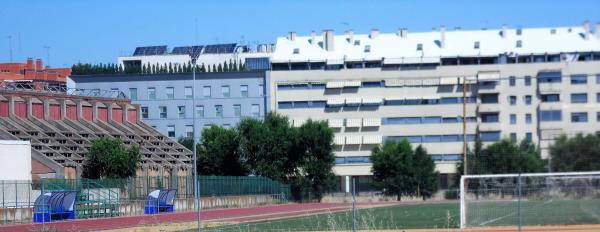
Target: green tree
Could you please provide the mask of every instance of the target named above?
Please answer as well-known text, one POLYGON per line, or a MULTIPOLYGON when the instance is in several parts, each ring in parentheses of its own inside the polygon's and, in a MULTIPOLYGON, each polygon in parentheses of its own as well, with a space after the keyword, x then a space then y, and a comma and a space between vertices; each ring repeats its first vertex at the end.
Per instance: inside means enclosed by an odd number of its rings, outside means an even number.
POLYGON ((585 135, 581 134, 577 134, 576 136, 570 138, 564 135, 558 137, 550 147, 550 167, 552 171, 557 172, 590 171, 595 171, 600 170, 600 135, 596 134, 589 134, 585 135))
POLYGON ((373 178, 375 186, 383 190, 383 193, 389 195, 396 195, 398 201, 400 201, 403 195, 412 195, 412 191, 415 185, 415 181, 411 174, 413 173, 412 158, 412 149, 410 143, 405 139, 399 142, 388 140, 383 145, 374 148, 371 155, 373 178))
POLYGON ((229 72, 230 70, 229 71, 229 66, 227 62, 228 61, 224 61, 223 67, 223 71, 225 72, 229 72))
POLYGON ((214 125, 209 128, 204 129, 202 133, 201 151, 198 157, 198 165, 197 169, 199 174, 204 175, 238 176, 248 175, 248 170, 245 163, 239 154, 238 146, 239 142, 238 135, 234 128, 225 128, 214 125))
POLYGON ((103 178, 125 178, 135 176, 138 165, 141 159, 138 146, 134 146, 126 147, 120 139, 116 139, 104 137, 92 141, 92 145, 87 155, 86 154, 87 159, 83 167, 82 177, 94 179, 103 178))
POLYGON ((217 71, 217 67, 214 63, 212 66, 212 72, 217 72, 218 70, 217 71))
POLYGON ((414 172, 414 177, 416 181, 416 196, 420 196, 424 200, 433 196, 437 192, 438 188, 438 179, 439 173, 435 169, 435 163, 431 157, 427 152, 426 149, 420 145, 415 149, 413 158, 414 172))

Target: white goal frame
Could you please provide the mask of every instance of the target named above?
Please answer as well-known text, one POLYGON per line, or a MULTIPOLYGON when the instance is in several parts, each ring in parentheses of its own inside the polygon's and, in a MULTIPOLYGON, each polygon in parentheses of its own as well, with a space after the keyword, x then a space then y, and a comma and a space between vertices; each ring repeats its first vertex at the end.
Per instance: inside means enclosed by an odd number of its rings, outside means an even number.
POLYGON ((466 210, 466 202, 465 195, 466 197, 465 180, 468 179, 495 178, 516 177, 541 177, 564 176, 573 176, 596 175, 600 175, 600 171, 593 171, 589 172, 562 172, 540 173, 536 173, 514 174, 500 174, 478 175, 465 175, 461 176, 460 183, 460 228, 462 229, 466 228, 467 214, 466 210))

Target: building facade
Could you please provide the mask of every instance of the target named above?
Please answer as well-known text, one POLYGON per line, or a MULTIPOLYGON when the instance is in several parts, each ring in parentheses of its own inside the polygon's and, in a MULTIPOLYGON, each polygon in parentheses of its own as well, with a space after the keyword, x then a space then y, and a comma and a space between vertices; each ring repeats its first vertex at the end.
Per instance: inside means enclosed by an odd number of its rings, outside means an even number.
POLYGON ((33 60, 32 58, 28 58, 26 63, 4 63, 0 64, 0 82, 34 83, 37 89, 41 89, 45 86, 52 87, 64 87, 66 81, 66 77, 71 74, 71 68, 51 68, 48 66, 44 67, 42 59, 33 60))
POLYGON ((193 122, 194 112, 196 116, 196 124, 197 136, 201 136, 202 129, 214 125, 229 127, 234 126, 244 117, 250 117, 263 118, 267 109, 266 98, 268 94, 266 84, 265 71, 249 72, 196 73, 196 90, 193 94, 194 85, 191 73, 179 74, 127 75, 105 75, 71 76, 68 85, 75 88, 122 91, 134 103, 140 105, 141 119, 169 137, 176 138, 193 136, 193 122), (195 107, 192 99, 195 95, 195 107))
POLYGON ((288 116, 297 127, 309 118, 327 120, 335 132, 336 160, 334 171, 340 178, 342 189, 348 191, 350 176, 368 182, 372 166, 369 158, 372 148, 388 140, 408 139, 414 146, 422 144, 435 161, 443 187, 447 186, 450 178, 456 173, 456 164, 462 159, 464 132, 470 147, 478 137, 486 144, 506 137, 516 141, 527 140, 539 145, 544 159, 548 159, 548 148, 554 138, 562 134, 591 133, 600 131, 600 23, 593 34, 587 21, 580 27, 510 29, 506 27, 496 30, 464 31, 460 30, 448 31, 443 27, 438 31, 421 33, 410 33, 404 28, 393 34, 381 34, 376 29, 367 35, 355 35, 351 31, 336 36, 332 30, 325 30, 320 37, 313 33, 309 36, 299 37, 293 32, 285 38, 278 38, 275 52, 271 59, 272 69, 269 80, 271 109, 288 116), (467 121, 463 131, 463 119, 467 121))

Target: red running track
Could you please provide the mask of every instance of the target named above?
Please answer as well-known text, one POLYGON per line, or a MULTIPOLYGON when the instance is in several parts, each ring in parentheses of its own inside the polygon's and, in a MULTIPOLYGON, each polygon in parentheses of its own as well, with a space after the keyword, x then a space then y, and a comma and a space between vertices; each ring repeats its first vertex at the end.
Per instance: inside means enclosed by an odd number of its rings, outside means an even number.
MULTIPOLYGON (((262 220, 287 217, 300 216, 308 214, 335 212, 348 210, 352 207, 348 204, 342 203, 309 203, 305 204, 292 204, 274 205, 245 208, 217 209, 210 209, 202 211, 202 220, 213 221, 233 221, 240 222, 262 220)), ((170 223, 197 221, 197 212, 179 212, 176 213, 152 215, 130 216, 90 219, 85 219, 51 222, 45 224, 46 230, 65 231, 91 231, 134 227, 170 223)), ((0 227, 0 232, 5 231, 41 231, 42 223, 36 223, 34 224, 8 225, 0 227)))

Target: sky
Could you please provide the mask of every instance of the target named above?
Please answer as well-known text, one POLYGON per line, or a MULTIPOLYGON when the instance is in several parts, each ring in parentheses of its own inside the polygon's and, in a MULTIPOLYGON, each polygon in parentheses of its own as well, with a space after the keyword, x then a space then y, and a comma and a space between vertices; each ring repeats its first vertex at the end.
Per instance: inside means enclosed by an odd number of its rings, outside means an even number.
POLYGON ((75 63, 103 63, 116 62, 119 55, 131 55, 136 46, 166 45, 170 47, 217 43, 274 43, 277 37, 282 37, 292 30, 301 35, 309 35, 312 30, 319 32, 325 29, 334 29, 338 35, 351 28, 357 34, 365 34, 375 27, 384 33, 395 33, 398 28, 405 27, 410 31, 430 31, 443 25, 450 29, 457 27, 465 29, 498 28, 505 24, 511 27, 539 27, 580 26, 585 19, 593 24, 600 21, 600 0, 547 0, 543 1, 527 0, 485 0, 472 1, 462 0, 434 1, 334 0, 298 0, 260 1, 211 0, 195 1, 171 0, 167 1, 149 0, 142 1, 106 0, 85 1, 75 0, 0 0, 0 63, 9 62, 11 47, 14 61, 24 62, 28 57, 49 59, 52 67, 70 66, 75 63))

